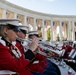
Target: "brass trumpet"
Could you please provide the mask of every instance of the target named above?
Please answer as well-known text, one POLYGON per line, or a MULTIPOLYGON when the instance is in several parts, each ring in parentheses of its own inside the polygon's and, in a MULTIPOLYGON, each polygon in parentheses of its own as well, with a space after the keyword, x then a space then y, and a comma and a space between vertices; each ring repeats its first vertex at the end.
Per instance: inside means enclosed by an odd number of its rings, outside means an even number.
MULTIPOLYGON (((58 50, 53 50, 51 45, 49 45, 51 48, 49 48, 45 46, 44 45, 48 45, 48 44, 45 43, 45 42, 42 41, 39 41, 39 43, 42 44, 39 47, 46 51, 52 52, 60 56, 63 56, 65 52, 65 50, 62 50, 60 51, 59 49, 58 50), (43 45, 43 44, 45 44, 43 45)), ((25 40, 26 42, 31 42, 32 41, 32 39, 29 39, 29 40, 25 40)))
MULTIPOLYGON (((39 42, 41 45, 39 47, 46 51, 52 52, 60 56, 63 56, 65 52, 65 50, 59 51, 59 49, 57 50, 53 50, 52 47, 54 46, 49 45, 45 42, 41 41, 41 38, 39 38, 40 41, 39 42), (51 48, 46 47, 47 46, 50 46, 51 48), (43 45, 47 45, 45 46, 43 45)), ((32 39, 25 39, 19 38, 17 37, 18 40, 21 40, 25 42, 30 43, 32 42, 32 39)), ((23 46, 27 49, 29 49, 29 46, 26 46, 26 44, 23 46)))
POLYGON ((58 50, 54 50, 52 49, 41 45, 40 48, 42 48, 42 49, 47 51, 52 52, 60 56, 63 56, 65 52, 65 50, 60 51, 58 50))

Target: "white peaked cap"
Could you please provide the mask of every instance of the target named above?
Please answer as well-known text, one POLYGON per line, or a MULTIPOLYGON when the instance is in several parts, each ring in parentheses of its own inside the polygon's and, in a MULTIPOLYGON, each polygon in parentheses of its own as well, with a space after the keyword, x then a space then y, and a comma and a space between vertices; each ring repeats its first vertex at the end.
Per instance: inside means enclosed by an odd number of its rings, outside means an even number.
POLYGON ((63 43, 66 43, 68 41, 63 41, 63 43))
POLYGON ((72 42, 75 44, 76 44, 76 41, 72 42))
POLYGON ((29 27, 25 25, 20 24, 19 26, 19 30, 20 29, 28 31, 28 29, 29 27))
POLYGON ((15 19, 0 19, 0 25, 8 25, 9 24, 10 25, 19 26, 19 21, 21 20, 15 19))
POLYGON ((37 34, 38 34, 38 31, 30 31, 28 34, 30 35, 37 34))
POLYGON ((57 44, 59 44, 59 42, 54 43, 57 44))

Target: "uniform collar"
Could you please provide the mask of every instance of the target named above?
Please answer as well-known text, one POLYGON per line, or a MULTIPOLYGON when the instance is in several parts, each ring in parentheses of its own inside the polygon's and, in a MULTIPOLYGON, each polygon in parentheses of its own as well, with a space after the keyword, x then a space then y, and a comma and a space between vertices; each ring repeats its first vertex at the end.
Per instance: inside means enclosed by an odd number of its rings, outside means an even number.
POLYGON ((17 40, 16 41, 20 43, 22 42, 18 40, 17 40))
POLYGON ((3 38, 1 38, 4 42, 5 40, 6 46, 11 47, 13 45, 10 43, 2 37, 3 38))
POLYGON ((21 44, 23 44, 23 41, 17 40, 15 40, 21 44))

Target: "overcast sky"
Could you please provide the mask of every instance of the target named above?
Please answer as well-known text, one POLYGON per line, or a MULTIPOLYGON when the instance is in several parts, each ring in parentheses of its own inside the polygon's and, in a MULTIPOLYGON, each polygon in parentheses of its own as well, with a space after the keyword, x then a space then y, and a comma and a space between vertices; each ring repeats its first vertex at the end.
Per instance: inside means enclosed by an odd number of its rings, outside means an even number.
POLYGON ((8 1, 22 7, 36 11, 45 13, 52 14, 65 15, 76 15, 76 0, 6 0, 8 1))

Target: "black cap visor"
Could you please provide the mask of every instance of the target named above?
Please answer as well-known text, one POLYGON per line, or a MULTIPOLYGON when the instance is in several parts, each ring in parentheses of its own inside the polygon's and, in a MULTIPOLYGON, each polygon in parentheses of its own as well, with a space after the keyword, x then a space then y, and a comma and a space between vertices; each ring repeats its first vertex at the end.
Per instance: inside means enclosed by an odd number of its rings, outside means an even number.
POLYGON ((9 24, 7 25, 8 29, 11 29, 16 32, 20 31, 19 27, 14 25, 9 24))
POLYGON ((21 32, 25 34, 27 34, 27 31, 25 30, 20 29, 21 32))
POLYGON ((29 37, 34 36, 39 37, 39 35, 37 34, 30 34, 29 37))

